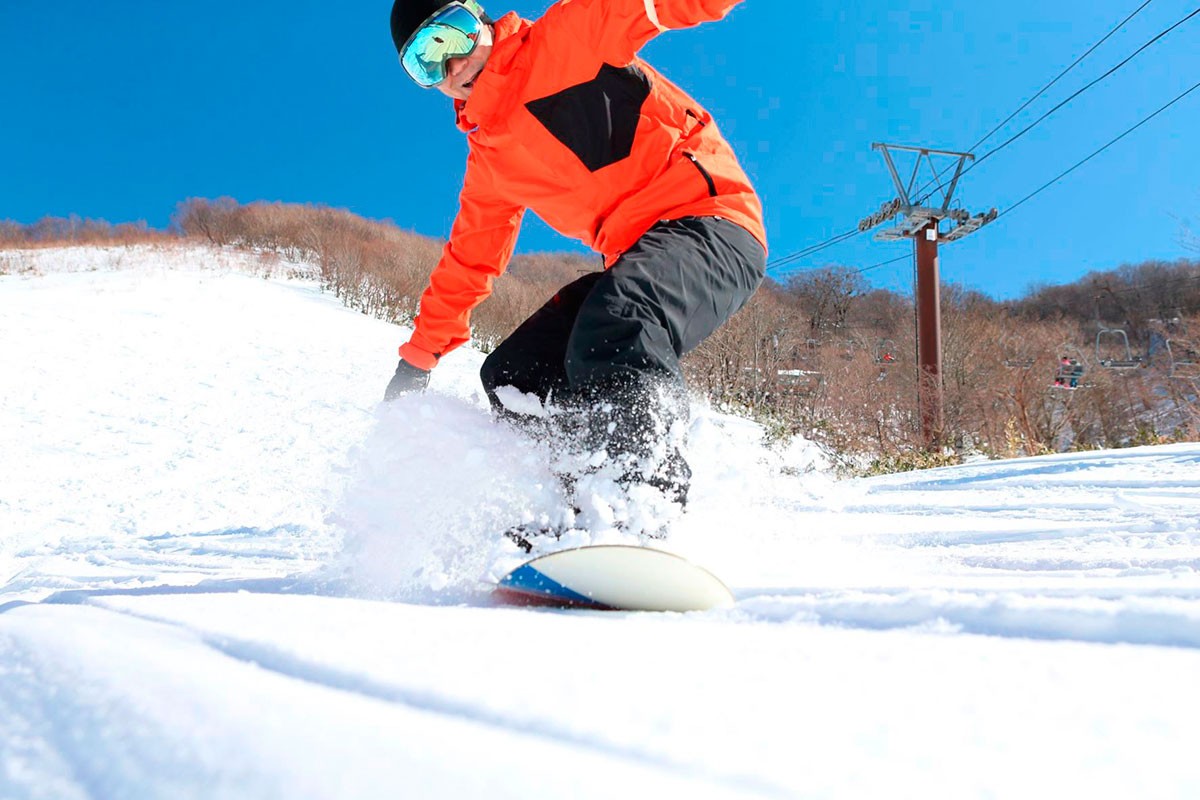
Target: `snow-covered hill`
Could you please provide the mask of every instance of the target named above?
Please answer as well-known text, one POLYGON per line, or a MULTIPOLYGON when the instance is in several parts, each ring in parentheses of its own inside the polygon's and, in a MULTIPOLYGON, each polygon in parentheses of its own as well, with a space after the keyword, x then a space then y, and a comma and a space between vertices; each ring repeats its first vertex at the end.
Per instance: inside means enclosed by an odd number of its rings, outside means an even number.
POLYGON ((736 607, 702 614, 635 615, 491 608, 483 580, 500 552, 497 530, 546 502, 549 479, 540 449, 490 419, 475 376, 482 355, 463 349, 444 359, 427 394, 379 407, 404 331, 346 310, 310 282, 265 276, 263 264, 205 248, 79 249, 9 254, 0 292, 0 798, 350 797, 1197 797, 1200 774, 1193 761, 1200 718, 1200 444, 1052 456, 838 483, 825 475, 815 447, 765 450, 757 426, 697 406, 691 432, 695 501, 668 546, 719 573, 736 592, 736 607))

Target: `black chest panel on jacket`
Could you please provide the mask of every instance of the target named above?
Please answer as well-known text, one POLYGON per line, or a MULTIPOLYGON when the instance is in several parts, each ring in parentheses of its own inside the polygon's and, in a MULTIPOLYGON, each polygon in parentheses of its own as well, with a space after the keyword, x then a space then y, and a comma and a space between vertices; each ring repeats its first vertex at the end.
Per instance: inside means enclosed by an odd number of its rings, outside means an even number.
POLYGON ((551 95, 526 103, 526 108, 551 134, 574 153, 592 173, 629 156, 632 150, 641 109, 651 90, 649 77, 635 65, 620 68, 604 64, 594 78, 551 95))

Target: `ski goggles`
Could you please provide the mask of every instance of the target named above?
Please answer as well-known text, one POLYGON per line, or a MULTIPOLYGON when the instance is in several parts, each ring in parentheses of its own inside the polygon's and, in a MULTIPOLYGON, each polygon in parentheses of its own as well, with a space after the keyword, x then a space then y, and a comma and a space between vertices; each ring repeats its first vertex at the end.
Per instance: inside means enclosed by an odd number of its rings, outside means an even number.
POLYGON ((411 79, 423 88, 431 88, 444 81, 447 75, 445 66, 448 59, 467 56, 475 50, 483 24, 480 15, 481 7, 472 0, 463 2, 452 2, 428 18, 409 38, 400 52, 400 63, 411 79))

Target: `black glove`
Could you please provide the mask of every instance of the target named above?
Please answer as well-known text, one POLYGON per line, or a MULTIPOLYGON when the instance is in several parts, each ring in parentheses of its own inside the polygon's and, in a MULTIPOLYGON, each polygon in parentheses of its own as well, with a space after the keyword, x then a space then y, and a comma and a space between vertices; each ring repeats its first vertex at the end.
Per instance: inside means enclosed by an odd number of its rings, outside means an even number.
POLYGON ((420 369, 401 359, 398 364, 395 374, 391 379, 385 391, 384 401, 391 401, 405 394, 415 391, 423 391, 428 385, 430 374, 429 370, 420 369))

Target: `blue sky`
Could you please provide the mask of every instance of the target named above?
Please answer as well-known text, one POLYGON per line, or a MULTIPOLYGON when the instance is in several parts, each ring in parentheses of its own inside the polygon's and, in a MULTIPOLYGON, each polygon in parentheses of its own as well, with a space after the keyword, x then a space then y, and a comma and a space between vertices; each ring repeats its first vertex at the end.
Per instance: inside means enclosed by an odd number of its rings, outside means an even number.
MULTIPOLYGON (((165 226, 176 203, 191 196, 320 203, 344 208, 432 236, 445 236, 455 212, 466 147, 443 96, 409 85, 397 64, 386 25, 390 2, 96 2, 20 3, 0 2, 0 73, 5 76, 0 118, 0 217, 25 222, 68 214, 165 226)), ((650 44, 642 55, 711 110, 761 192, 774 261, 847 230, 894 194, 873 140, 955 149, 968 148, 1140 4, 1142 0, 1012 0, 1003 4, 951 0, 897 4, 875 0, 786 3, 749 0, 722 22, 667 34, 650 44)), ((1062 282, 1125 263, 1185 257, 1181 219, 1200 221, 1200 89, 1111 149, 995 224, 942 250, 943 277, 1005 298, 1033 284, 1062 282)), ((1197 16, 965 177, 957 196, 969 210, 1004 209, 1200 80, 1200 21, 1197 16)), ((980 156, 1194 9, 1196 0, 1156 0, 978 152, 980 156)), ((876 243, 866 234, 789 266, 867 266, 911 252, 908 243, 876 243)), ((579 249, 529 215, 519 247, 521 251, 579 249)), ((912 265, 902 261, 866 273, 877 286, 908 291, 912 265)), ((544 0, 485 4, 494 17, 510 9, 534 18, 548 5, 544 0)))

